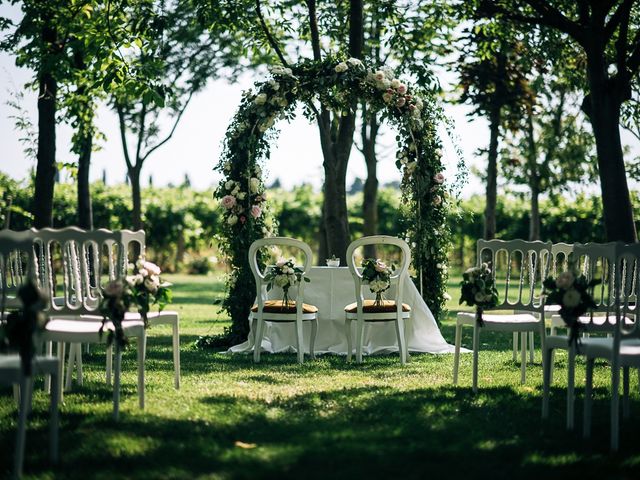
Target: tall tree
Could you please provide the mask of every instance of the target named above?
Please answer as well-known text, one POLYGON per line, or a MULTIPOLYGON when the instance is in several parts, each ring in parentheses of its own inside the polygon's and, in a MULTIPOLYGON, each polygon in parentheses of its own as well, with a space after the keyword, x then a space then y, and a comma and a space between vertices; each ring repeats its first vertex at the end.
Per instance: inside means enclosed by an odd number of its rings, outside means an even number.
POLYGON ((513 129, 523 114, 525 106, 531 103, 531 99, 522 52, 523 47, 514 31, 501 36, 495 36, 495 24, 489 23, 482 26, 477 26, 463 37, 463 49, 457 66, 462 90, 461 101, 475 105, 471 115, 484 115, 489 121, 490 138, 487 154, 486 187, 486 199, 484 233, 485 240, 495 238, 496 230, 496 216, 499 142, 501 130, 506 127, 513 129))
POLYGON ((141 175, 142 169, 149 157, 172 138, 184 113, 195 94, 205 87, 208 80, 224 73, 224 68, 230 69, 238 66, 238 55, 243 50, 236 48, 238 39, 224 26, 222 17, 208 24, 205 16, 211 12, 197 8, 198 4, 190 0, 180 0, 165 7, 165 2, 141 2, 131 14, 135 21, 148 23, 151 33, 128 60, 156 80, 156 90, 140 92, 125 85, 115 91, 112 97, 112 105, 118 116, 123 153, 132 190, 132 228, 137 229, 143 228, 141 202, 141 175), (171 120, 168 132, 161 129, 161 119, 168 116, 171 120), (133 137, 133 148, 129 145, 133 137))
POLYGON ((584 69, 587 86, 581 108, 590 119, 596 143, 598 166, 604 213, 604 221, 608 239, 635 242, 637 238, 624 161, 620 132, 620 117, 622 104, 631 98, 631 86, 640 69, 640 0, 580 0, 576 2, 562 2, 546 0, 480 0, 477 12, 478 16, 495 18, 533 26, 539 29, 561 34, 583 50, 586 58, 584 69))

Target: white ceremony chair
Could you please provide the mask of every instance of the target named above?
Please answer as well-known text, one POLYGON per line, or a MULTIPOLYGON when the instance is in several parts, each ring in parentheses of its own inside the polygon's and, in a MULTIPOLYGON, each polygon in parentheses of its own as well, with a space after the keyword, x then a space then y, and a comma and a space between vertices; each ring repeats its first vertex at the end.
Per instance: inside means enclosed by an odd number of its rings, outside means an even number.
POLYGON ((316 306, 304 303, 304 278, 310 267, 312 259, 312 253, 310 248, 306 243, 292 238, 282 237, 272 237, 255 240, 249 248, 249 262, 256 284, 256 292, 257 302, 252 308, 251 312, 254 335, 254 362, 259 363, 265 322, 287 322, 295 324, 296 334, 297 361, 302 364, 304 359, 303 322, 311 321, 311 332, 309 352, 311 359, 315 359, 314 348, 318 325, 318 310, 316 306), (265 271, 261 270, 258 257, 259 248, 269 246, 283 246, 297 248, 304 254, 302 279, 294 287, 290 287, 289 294, 294 294, 287 307, 282 300, 267 300, 267 285, 265 281, 265 271))
MULTIPOLYGON (((589 279, 598 278, 602 282, 593 289, 594 300, 597 306, 592 312, 579 318, 583 333, 612 333, 614 328, 614 289, 616 254, 617 243, 612 242, 605 244, 590 243, 586 244, 575 244, 571 255, 578 268, 581 264, 583 270, 578 269, 578 274, 582 273, 589 279)), ((574 343, 569 344, 569 332, 565 335, 559 335, 555 333, 555 328, 567 328, 560 314, 556 312, 552 316, 552 333, 547 336, 543 351, 543 393, 542 418, 548 418, 549 412, 549 394, 553 370, 554 354, 555 350, 564 350, 568 351, 567 370, 566 428, 570 430, 574 428, 575 378, 575 358, 578 352, 574 343)))
MULTIPOLYGON (((136 250, 143 256, 145 252, 145 232, 141 230, 137 231, 122 230, 118 231, 111 231, 105 229, 101 229, 89 232, 84 232, 84 241, 95 246, 89 250, 93 256, 93 262, 97 264, 99 257, 98 244, 108 245, 112 252, 108 257, 108 265, 109 279, 114 279, 118 276, 124 277, 128 271, 129 263, 134 263, 137 259, 129 256, 132 249, 136 250), (122 256, 118 255, 121 250, 122 256)), ((177 311, 165 310, 160 312, 152 308, 147 315, 148 326, 165 325, 170 325, 172 329, 172 348, 174 371, 174 385, 175 389, 180 389, 180 352, 179 315, 177 311)), ((82 364, 80 344, 74 344, 70 346, 69 361, 69 368, 67 374, 66 385, 67 389, 71 387, 71 374, 74 363, 77 367, 78 384, 82 382, 82 364)), ((88 290, 95 299, 100 297, 100 272, 94 269, 89 276, 88 290)), ((130 311, 125 314, 125 320, 142 320, 141 315, 135 311, 130 311)), ((110 383, 111 360, 111 349, 107 353, 107 382, 110 383)), ((71 251, 67 254, 72 261, 77 261, 78 256, 71 251)))
MULTIPOLYGON (((113 322, 106 322, 105 331, 100 335, 102 320, 99 308, 101 281, 90 287, 89 276, 91 271, 98 276, 104 267, 103 256, 117 255, 117 266, 124 262, 123 248, 114 253, 115 242, 108 239, 102 242, 97 232, 85 232, 74 227, 70 227, 61 230, 43 229, 36 232, 34 243, 41 253, 43 277, 42 282, 50 298, 47 312, 50 318, 41 339, 46 342, 58 342, 59 377, 62 378, 65 350, 65 343, 77 344, 86 343, 106 343, 108 332, 114 330, 113 322), (55 277, 60 273, 62 277, 62 298, 58 301, 53 300, 56 293, 55 277), (55 250, 59 247, 62 253, 62 272, 57 272, 55 250), (64 253, 73 251, 77 261, 72 260, 72 256, 64 253), (87 237, 90 233, 94 238, 87 237)), ((126 320, 122 325, 127 338, 137 338, 138 387, 139 407, 144 409, 144 366, 146 343, 146 333, 143 322, 139 320, 126 320)), ((116 421, 119 417, 121 364, 122 354, 121 348, 116 344, 113 396, 113 416, 116 421)), ((62 401, 61 384, 58 393, 62 401)))
MULTIPOLYGON (((460 351, 463 326, 473 326, 473 368, 472 379, 473 391, 477 393, 478 383, 478 360, 480 344, 480 334, 482 330, 523 333, 539 331, 541 339, 541 345, 545 345, 545 313, 542 295, 542 279, 546 277, 548 271, 552 246, 551 242, 513 240, 509 241, 497 240, 477 240, 477 253, 478 265, 484 262, 489 264, 499 297, 498 305, 491 309, 485 309, 485 312, 492 310, 506 312, 502 314, 483 314, 483 327, 477 324, 475 312, 458 312, 456 323, 454 364, 453 371, 453 383, 457 384, 458 380, 460 351), (514 270, 519 271, 516 277, 514 270)), ((526 379, 526 348, 521 348, 521 383, 524 384, 526 379)), ((523 335, 523 344, 527 335, 523 335)))
POLYGON ((407 274, 411 258, 410 250, 405 241, 395 237, 379 235, 364 237, 353 242, 348 247, 346 257, 347 263, 354 280, 356 301, 345 307, 345 326, 347 341, 347 361, 351 360, 353 350, 351 326, 352 321, 356 321, 356 363, 362 363, 362 357, 365 323, 374 322, 395 322, 400 360, 403 365, 408 361, 408 349, 405 331, 405 322, 411 319, 411 309, 409 305, 403 303, 403 282, 407 274), (399 248, 401 255, 400 264, 390 278, 391 287, 395 287, 395 294, 393 300, 383 300, 381 305, 375 305, 375 300, 364 299, 363 288, 369 288, 363 281, 361 270, 355 264, 355 253, 357 249, 369 245, 393 245, 399 248))
POLYGON ((611 422, 610 443, 611 450, 616 451, 619 446, 619 395, 620 369, 623 368, 623 418, 629 418, 629 367, 640 368, 640 326, 638 320, 638 307, 637 300, 640 295, 640 243, 629 245, 619 245, 616 266, 616 286, 614 295, 615 313, 614 322, 615 326, 614 335, 604 338, 589 337, 582 340, 580 350, 586 357, 586 384, 584 401, 583 434, 585 438, 589 438, 591 434, 592 392, 594 361, 599 358, 607 360, 611 366, 611 397, 610 418, 611 422))
MULTIPOLYGON (((59 384, 59 377, 58 373, 59 361, 55 357, 35 355, 31 362, 31 375, 27 376, 22 367, 22 362, 19 354, 2 354, 0 358, 0 384, 19 386, 19 416, 14 451, 13 478, 20 478, 22 474, 26 439, 27 417, 31 410, 33 383, 33 375, 43 374, 49 377, 54 388, 51 394, 49 429, 49 449, 50 459, 54 464, 58 459, 58 403, 57 388, 59 384)), ((16 296, 23 279, 35 274, 35 260, 33 250, 33 231, 18 232, 7 230, 0 230, 0 285, 1 289, 0 306, 0 312, 4 318, 5 308, 9 303, 12 308, 22 308, 13 300, 18 300, 16 296)))

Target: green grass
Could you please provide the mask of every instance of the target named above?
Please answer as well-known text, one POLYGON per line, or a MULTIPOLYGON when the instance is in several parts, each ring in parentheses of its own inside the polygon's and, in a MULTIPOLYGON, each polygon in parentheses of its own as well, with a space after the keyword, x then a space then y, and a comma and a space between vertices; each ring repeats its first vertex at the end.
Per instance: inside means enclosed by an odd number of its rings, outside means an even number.
MULTIPOLYGON (((147 370, 147 409, 141 412, 137 407, 135 363, 135 348, 128 349, 124 358, 121 420, 116 424, 111 418, 111 390, 104 383, 104 349, 97 347, 85 359, 85 385, 67 394, 61 410, 61 463, 55 467, 47 463, 47 396, 37 391, 28 436, 24 477, 44 479, 85 478, 213 478, 541 478, 640 478, 640 456, 635 433, 639 427, 637 375, 632 375, 632 389, 636 410, 622 428, 621 453, 609 455, 608 370, 603 363, 596 367, 593 441, 583 441, 579 433, 564 430, 566 355, 556 357, 556 382, 552 391, 551 420, 541 422, 541 371, 539 351, 524 386, 519 384, 519 365, 512 361, 510 335, 485 334, 481 337, 480 394, 473 395, 470 387, 471 355, 464 355, 461 362, 461 383, 455 388, 451 382, 453 355, 412 355, 412 361, 403 368, 395 355, 367 357, 362 365, 346 364, 344 357, 324 356, 297 366, 294 355, 263 355, 261 364, 253 365, 251 357, 195 350, 193 343, 200 334, 220 333, 228 322, 212 303, 223 294, 221 282, 213 277, 171 276, 175 288, 175 308, 181 312, 182 362, 182 389, 174 391, 169 328, 155 327, 149 331, 147 370)), ((0 475, 6 475, 11 459, 17 411, 6 389, 0 401, 0 475)), ((446 339, 453 340, 453 322, 449 319, 442 328, 446 339)), ((583 384, 584 362, 578 362, 577 385, 583 384)), ((577 420, 580 425, 582 396, 577 400, 577 420)), ((471 329, 465 332, 463 343, 469 346, 471 329)), ((454 279, 452 296, 457 297, 458 287, 454 279)))

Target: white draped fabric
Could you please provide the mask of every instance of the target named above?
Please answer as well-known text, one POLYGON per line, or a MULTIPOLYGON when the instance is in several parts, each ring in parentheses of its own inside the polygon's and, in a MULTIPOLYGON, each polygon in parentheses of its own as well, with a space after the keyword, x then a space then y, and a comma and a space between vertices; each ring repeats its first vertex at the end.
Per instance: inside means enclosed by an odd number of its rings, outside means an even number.
MULTIPOLYGON (((345 331, 345 306, 355 301, 355 289, 353 279, 347 267, 313 267, 307 275, 312 282, 305 285, 304 302, 318 306, 319 322, 315 348, 316 353, 325 353, 346 354, 347 346, 345 331)), ((431 353, 453 353, 454 346, 447 343, 443 337, 432 314, 408 275, 404 281, 404 302, 412 307, 412 317, 405 327, 409 351, 431 353)), ((366 323, 364 334, 364 354, 398 352, 395 322, 366 323)), ((296 352, 295 327, 293 323, 278 323, 266 322, 262 348, 265 352, 296 352)), ((229 353, 253 351, 255 322, 251 322, 251 330, 248 341, 229 348, 229 353)), ((305 321, 304 332, 305 352, 308 352, 311 325, 305 321)), ((281 290, 275 289, 270 292, 270 298, 281 299, 281 290)), ((387 298, 393 298, 391 292, 387 298)), ((355 321, 351 327, 355 329, 355 321)))

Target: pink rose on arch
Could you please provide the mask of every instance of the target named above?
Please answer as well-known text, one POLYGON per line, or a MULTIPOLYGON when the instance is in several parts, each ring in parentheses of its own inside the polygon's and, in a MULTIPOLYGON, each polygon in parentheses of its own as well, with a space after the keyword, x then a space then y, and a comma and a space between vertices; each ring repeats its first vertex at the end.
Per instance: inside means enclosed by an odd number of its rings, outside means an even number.
POLYGON ((397 99, 396 104, 397 107, 403 107, 406 103, 406 99, 403 97, 401 97, 397 99))
POLYGON ((241 224, 247 223, 246 222, 246 216, 242 215, 239 218, 241 224))
POLYGON ((407 86, 404 84, 400 84, 397 89, 398 93, 401 94, 405 94, 407 91, 407 86))
POLYGON ((387 269, 386 263, 378 259, 377 261, 376 259, 375 270, 378 272, 385 272, 387 269))
POLYGON ((433 179, 436 183, 441 184, 444 182, 445 178, 443 174, 441 173, 436 173, 438 174, 434 175, 433 179))
POLYGON ((253 218, 257 218, 261 215, 262 211, 261 207, 257 205, 253 205, 251 209, 251 216, 252 214, 253 218))
POLYGON ((234 207, 236 204, 236 198, 231 195, 227 195, 222 198, 222 204, 226 209, 230 209, 234 207))
POLYGON ((442 199, 440 196, 436 195, 436 197, 435 195, 432 201, 432 203, 434 206, 438 206, 442 203, 442 199))
POLYGON ((414 109, 416 108, 414 104, 409 104, 408 108, 409 108, 410 111, 416 110, 414 109))

